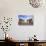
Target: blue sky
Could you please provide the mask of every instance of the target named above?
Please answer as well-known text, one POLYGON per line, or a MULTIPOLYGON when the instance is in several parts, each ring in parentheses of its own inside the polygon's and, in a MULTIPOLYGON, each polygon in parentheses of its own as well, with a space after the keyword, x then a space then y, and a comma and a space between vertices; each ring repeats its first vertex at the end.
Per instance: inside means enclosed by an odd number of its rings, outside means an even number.
POLYGON ((25 20, 26 19, 32 19, 34 17, 31 15, 18 15, 18 18, 21 19, 25 20))

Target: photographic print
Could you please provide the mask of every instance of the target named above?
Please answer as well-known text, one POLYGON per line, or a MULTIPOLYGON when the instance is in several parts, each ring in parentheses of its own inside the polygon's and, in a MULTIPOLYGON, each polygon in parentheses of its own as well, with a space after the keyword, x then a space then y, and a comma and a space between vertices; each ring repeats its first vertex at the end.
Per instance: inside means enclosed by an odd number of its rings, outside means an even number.
POLYGON ((33 25, 33 16, 31 15, 18 15, 18 24, 21 25, 33 25))

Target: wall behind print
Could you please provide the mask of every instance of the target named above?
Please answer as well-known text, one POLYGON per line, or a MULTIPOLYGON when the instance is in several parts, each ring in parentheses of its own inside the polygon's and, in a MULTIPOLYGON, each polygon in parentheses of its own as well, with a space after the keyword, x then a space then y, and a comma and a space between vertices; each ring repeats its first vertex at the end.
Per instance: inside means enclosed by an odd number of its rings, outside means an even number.
MULTIPOLYGON (((35 8, 31 7, 28 0, 0 0, 0 17, 4 17, 4 16, 9 17, 13 17, 13 20, 11 30, 8 32, 14 36, 12 37, 16 37, 14 38, 21 40, 19 39, 23 40, 27 39, 26 40, 30 37, 28 36, 32 37, 35 33, 36 34, 38 39, 40 40, 44 39, 42 40, 46 39, 44 37, 44 32, 45 30, 44 29, 45 25, 44 27, 45 20, 44 22, 45 16, 43 15, 46 15, 46 8, 42 7, 38 8, 35 8), (33 14, 34 16, 34 25, 32 26, 28 26, 22 27, 24 26, 18 26, 17 23, 18 22, 17 15, 20 15, 18 14, 23 14, 28 15, 33 14)), ((2 39, 2 36, 0 36, 0 39, 2 39)), ((3 34, 1 33, 0 33, 1 35, 3 34)), ((0 32, 2 32, 1 30, 0 32)), ((2 18, 0 18, 0 19, 1 19, 2 18)), ((4 39, 4 38, 3 37, 3 39, 4 39)))

